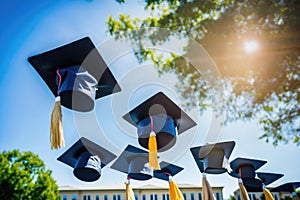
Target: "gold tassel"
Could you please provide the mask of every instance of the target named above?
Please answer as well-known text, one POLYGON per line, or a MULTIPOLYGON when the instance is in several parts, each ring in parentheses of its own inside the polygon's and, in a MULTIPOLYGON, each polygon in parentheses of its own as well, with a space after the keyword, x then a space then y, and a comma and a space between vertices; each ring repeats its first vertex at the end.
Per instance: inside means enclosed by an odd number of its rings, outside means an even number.
POLYGON ((263 192, 266 200, 274 200, 273 196, 269 190, 265 188, 264 190, 263 188, 263 192))
POLYGON ((126 200, 135 200, 134 193, 130 185, 130 181, 128 178, 126 182, 125 181, 126 189, 126 200))
POLYGON ((203 200, 215 200, 215 198, 211 187, 209 183, 206 178, 206 174, 204 173, 202 173, 202 193, 203 197, 202 195, 203 200))
POLYGON ((169 179, 169 186, 170 200, 184 200, 184 198, 176 183, 172 180, 172 177, 169 177, 170 181, 169 179))
POLYGON ((156 135, 153 131, 150 133, 149 142, 148 140, 149 157, 149 165, 152 169, 156 170, 160 170, 160 166, 158 162, 157 150, 157 146, 156 135))
POLYGON ((51 145, 51 149, 58 149, 65 146, 63 130, 62 121, 62 116, 61 107, 60 98, 59 96, 54 100, 56 101, 52 112, 51 119, 50 135, 51 145))
POLYGON ((239 178, 238 181, 239 186, 240 190, 241 200, 249 200, 248 192, 247 191, 243 184, 242 179, 239 178))

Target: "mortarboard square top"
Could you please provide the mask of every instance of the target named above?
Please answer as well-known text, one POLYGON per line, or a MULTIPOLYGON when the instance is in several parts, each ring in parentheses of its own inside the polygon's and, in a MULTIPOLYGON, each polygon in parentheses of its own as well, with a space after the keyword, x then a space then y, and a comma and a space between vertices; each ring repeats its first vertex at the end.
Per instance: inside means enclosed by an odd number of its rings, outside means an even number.
POLYGON ((147 100, 143 102, 138 106, 122 117, 130 123, 135 126, 137 126, 140 121, 150 116, 151 115, 166 114, 172 117, 178 130, 178 134, 180 134, 196 125, 196 123, 182 110, 170 99, 162 92, 158 92, 158 93, 154 95, 147 100), (161 106, 156 106, 156 105, 160 105, 161 106))
POLYGON ((232 170, 231 174, 230 172, 229 174, 234 177, 239 178, 255 178, 256 174, 255 171, 265 164, 267 163, 267 161, 254 159, 245 158, 241 158, 239 157, 237 158, 231 162, 230 161, 230 166, 232 170))
POLYGON ((273 192, 295 192, 296 189, 300 187, 300 182, 290 182, 279 186, 272 189, 270 190, 273 192))
POLYGON ((261 172, 257 172, 257 176, 261 181, 263 184, 268 185, 279 179, 284 176, 283 174, 271 173, 261 172))
POLYGON ((259 179, 255 178, 245 178, 243 179, 243 183, 246 188, 248 192, 262 192, 263 190, 263 184, 266 186, 270 184, 283 176, 283 174, 268 173, 262 172, 255 173, 259 179))
POLYGON ((73 172, 75 176, 81 180, 86 181, 95 181, 100 177, 101 173, 100 174, 101 169, 117 157, 117 156, 100 146, 91 141, 84 137, 82 137, 57 159, 58 160, 70 166, 70 167, 75 168, 73 172), (93 162, 94 157, 97 156, 100 162, 98 163, 98 159, 93 162), (92 162, 92 166, 88 164, 92 162))
POLYGON ((184 168, 178 166, 164 161, 163 160, 160 164, 161 169, 159 170, 155 170, 154 173, 154 177, 160 179, 164 180, 169 181, 169 176, 173 176, 175 175, 184 169, 184 168))
MULTIPOLYGON (((80 69, 76 70, 82 72, 87 71, 96 81, 95 90, 96 88, 96 93, 93 98, 97 99, 104 96, 117 92, 121 90, 119 86, 114 77, 101 56, 88 36, 86 37, 70 43, 51 50, 28 58, 29 63, 31 64, 45 82, 50 89, 54 96, 58 96, 59 90, 57 83, 57 70, 59 69, 64 70, 76 66, 80 66, 80 69)), ((93 101, 89 104, 92 106, 86 107, 89 105, 83 105, 80 100, 76 102, 72 102, 72 95, 76 95, 76 92, 68 91, 62 97, 61 101, 62 105, 68 108, 79 111, 88 111, 92 109, 94 104, 93 101)), ((81 94, 85 101, 89 101, 88 98, 84 98, 81 94)))
POLYGON ((177 128, 177 133, 180 134, 191 128, 195 126, 196 124, 187 114, 162 92, 157 93, 133 109, 128 113, 123 116, 123 120, 124 119, 133 125, 137 127, 138 131, 139 139, 139 144, 145 148, 149 147, 148 146, 148 141, 150 133, 152 131, 156 132, 158 151, 164 151, 168 149, 174 145, 176 141, 176 132, 175 128, 177 128), (154 123, 153 130, 151 128, 151 123, 154 123))
POLYGON ((148 152, 131 145, 128 145, 111 166, 111 168, 116 170, 127 174, 131 179, 140 180, 147 180, 153 177, 153 171, 151 168, 147 166, 148 160, 148 152))
POLYGON ((196 147, 191 148, 190 150, 194 159, 195 160, 198 167, 202 173, 204 172, 210 174, 220 174, 225 172, 228 170, 223 166, 224 160, 224 158, 228 160, 232 152, 235 145, 235 141, 230 141, 226 142, 223 142, 210 144, 206 144, 202 146, 196 147))

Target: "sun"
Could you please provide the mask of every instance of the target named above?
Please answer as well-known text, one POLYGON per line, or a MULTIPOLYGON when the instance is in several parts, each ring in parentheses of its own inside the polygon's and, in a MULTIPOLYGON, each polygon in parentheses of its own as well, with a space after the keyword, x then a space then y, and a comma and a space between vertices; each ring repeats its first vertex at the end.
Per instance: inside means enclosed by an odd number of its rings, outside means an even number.
POLYGON ((246 52, 247 53, 251 53, 255 52, 258 48, 258 43, 255 41, 248 41, 244 42, 244 49, 246 52))

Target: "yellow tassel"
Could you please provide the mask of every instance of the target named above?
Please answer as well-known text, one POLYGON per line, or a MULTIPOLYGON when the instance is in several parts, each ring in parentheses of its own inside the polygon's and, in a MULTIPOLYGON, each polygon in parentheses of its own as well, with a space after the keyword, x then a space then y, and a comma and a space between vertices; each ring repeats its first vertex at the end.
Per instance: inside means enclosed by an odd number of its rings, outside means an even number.
POLYGON ((247 191, 244 185, 243 184, 242 179, 239 179, 239 184, 238 182, 240 190, 241 200, 249 200, 248 192, 247 191))
POLYGON ((158 161, 157 150, 157 146, 156 135, 153 131, 152 133, 151 131, 148 143, 149 155, 149 165, 152 169, 156 170, 160 170, 160 167, 158 161))
POLYGON ((62 123, 62 118, 61 105, 59 95, 56 99, 56 101, 52 112, 51 119, 50 135, 51 145, 51 149, 58 149, 65 146, 63 130, 62 123))
POLYGON ((208 181, 207 181, 205 173, 201 174, 203 175, 202 182, 202 196, 203 200, 215 200, 215 198, 211 187, 208 181))
POLYGON ((298 196, 292 196, 292 200, 299 200, 298 196))
POLYGON ((263 192, 266 200, 274 200, 273 196, 269 190, 268 189, 264 189, 263 192))
POLYGON ((172 179, 169 183, 169 190, 170 196, 170 200, 184 200, 184 198, 181 192, 176 184, 172 179))
POLYGON ((126 188, 126 200, 135 200, 134 193, 129 183, 129 180, 126 184, 125 182, 126 188))

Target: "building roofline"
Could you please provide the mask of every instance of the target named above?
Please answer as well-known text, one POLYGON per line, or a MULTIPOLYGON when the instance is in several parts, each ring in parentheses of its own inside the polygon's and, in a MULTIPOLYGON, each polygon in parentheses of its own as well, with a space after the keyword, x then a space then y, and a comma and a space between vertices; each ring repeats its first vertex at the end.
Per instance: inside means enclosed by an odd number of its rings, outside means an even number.
MULTIPOLYGON (((125 185, 113 185, 107 186, 93 187, 87 188, 89 187, 78 187, 72 186, 66 185, 68 186, 59 186, 59 191, 97 191, 101 190, 106 191, 112 190, 110 191, 119 190, 125 190, 125 185)), ((151 190, 155 189, 158 190, 162 190, 169 189, 168 183, 166 186, 154 185, 145 185, 134 187, 131 188, 134 190, 151 190)), ((201 186, 186 184, 178 184, 178 187, 181 189, 193 189, 197 188, 201 189, 203 187, 201 186)), ((223 189, 223 186, 217 186, 215 187, 211 187, 214 189, 223 189)))

